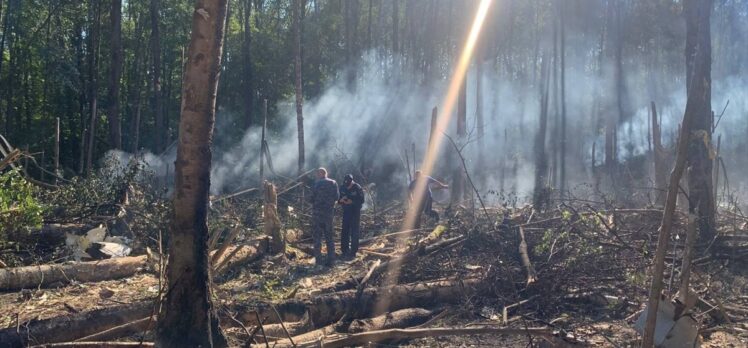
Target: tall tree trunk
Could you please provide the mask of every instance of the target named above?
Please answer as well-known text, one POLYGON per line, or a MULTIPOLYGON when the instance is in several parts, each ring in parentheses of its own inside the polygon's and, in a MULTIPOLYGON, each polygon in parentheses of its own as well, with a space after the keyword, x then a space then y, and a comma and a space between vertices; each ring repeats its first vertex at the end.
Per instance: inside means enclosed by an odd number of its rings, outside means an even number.
POLYGON ((245 0, 244 18, 243 23, 244 38, 242 47, 244 59, 244 72, 243 76, 245 96, 245 116, 245 129, 249 129, 252 124, 252 115, 255 93, 253 86, 253 71, 251 55, 251 18, 252 0, 245 0))
MULTIPOLYGON (((710 17, 713 2, 709 0, 684 0, 684 11, 687 32, 686 41, 687 85, 687 102, 676 150, 676 158, 674 168, 670 175, 666 202, 653 265, 652 278, 648 300, 647 319, 642 341, 642 348, 654 347, 654 337, 659 303, 663 285, 664 260, 668 247, 675 209, 679 183, 687 163, 694 159, 694 153, 707 146, 704 142, 709 140, 709 130, 696 127, 705 125, 712 127, 701 118, 711 120, 711 78, 710 74, 711 64, 710 17)), ((697 186, 696 192, 690 190, 689 211, 700 213, 709 213, 699 209, 704 207, 705 198, 711 201, 712 197, 702 197, 698 200, 694 200, 694 195, 711 194, 703 191, 699 192, 702 188, 697 186), (696 209, 690 204, 697 203, 696 209)), ((690 171, 689 176, 699 176, 702 168, 693 168, 704 164, 700 162, 689 163, 690 171)), ((711 177, 707 177, 707 185, 711 186, 711 177)), ((707 156, 706 160, 711 171, 711 163, 707 156)), ((692 180, 698 183, 698 180, 689 178, 689 187, 692 180)))
POLYGON ((100 5, 98 1, 91 0, 90 4, 92 13, 91 34, 88 50, 89 78, 89 111, 90 115, 86 153, 86 165, 85 169, 87 173, 91 171, 92 167, 94 149, 96 138, 96 123, 98 116, 98 77, 99 59, 98 55, 100 27, 100 5))
POLYGON ((661 128, 658 120, 658 116, 655 102, 651 101, 651 116, 653 147, 654 173, 655 179, 655 191, 656 189, 655 200, 656 204, 661 205, 665 203, 665 193, 667 182, 664 154, 664 149, 661 142, 661 128))
MULTIPOLYGON (((5 44, 9 26, 9 18, 12 11, 11 6, 13 2, 10 0, 5 10, 5 17, 0 16, 0 18, 3 18, 3 33, 0 37, 0 57, 4 57, 5 44)), ((9 125, 9 117, 6 111, 3 118, 4 123, 3 134, 8 135, 9 125)), ((3 82, 2 76, 3 66, 4 59, 0 58, 0 82, 3 82)), ((1 106, 4 97, 4 93, 0 93, 0 104, 1 106)), ((0 7, 2 4, 2 0, 0 0, 0 7)))
MULTIPOLYGON (((605 129, 605 150, 604 148, 605 159, 604 163, 606 174, 612 173, 616 162, 616 157, 615 152, 617 145, 615 142, 615 134, 617 126, 617 121, 613 114, 608 110, 607 105, 609 104, 601 102, 601 106, 606 105, 602 109, 603 115, 606 124, 605 129)), ((612 21, 613 13, 613 6, 609 0, 606 5, 606 17, 605 26, 603 29, 603 33, 609 32, 610 22, 612 21)), ((601 48, 599 66, 601 77, 603 73, 603 56, 604 42, 605 34, 601 38, 601 48)), ((602 85, 601 88, 605 88, 602 85)))
POLYGON ((689 210, 698 216, 698 224, 701 239, 711 239, 715 234, 715 208, 712 177, 713 163, 711 159, 713 150, 711 138, 712 134, 711 77, 711 47, 710 16, 713 4, 713 0, 686 0, 684 4, 684 15, 687 23, 685 52, 687 76, 686 80, 688 95, 696 99, 696 108, 689 138, 688 163, 689 210), (696 58, 703 55, 703 59, 696 58))
MULTIPOLYGON (((12 123, 14 112, 14 97, 15 83, 14 78, 16 70, 17 59, 15 58, 14 47, 14 37, 17 35, 6 35, 15 30, 15 17, 16 7, 20 4, 11 0, 6 10, 2 40, 4 45, 7 43, 10 59, 8 72, 3 83, 8 88, 4 88, 4 97, 6 105, 4 125, 4 132, 11 142, 15 141, 14 133, 10 133, 13 128, 12 123), (15 2, 16 6, 12 6, 15 2)), ((0 50, 0 53, 5 53, 0 50)), ((1 62, 5 59, 0 59, 1 62)), ((0 65, 0 72, 2 71, 0 65)))
POLYGON ((565 2, 557 2, 560 9, 560 74, 561 84, 560 88, 561 96, 560 102, 561 106, 560 145, 560 193, 561 197, 564 197, 566 189, 566 147, 567 143, 566 130, 566 123, 565 74, 565 45, 566 7, 565 2))
POLYGON ((371 49, 372 47, 372 18, 373 0, 369 0, 368 3, 367 27, 367 32, 366 49, 371 49))
MULTIPOLYGON (((467 131, 466 122, 466 112, 467 96, 466 92, 467 86, 467 75, 463 80, 459 90, 457 113, 457 125, 456 129, 457 133, 457 142, 461 147, 466 140, 467 131)), ((453 158, 453 179, 451 197, 451 203, 458 204, 463 199, 465 184, 464 172, 461 164, 457 157, 460 154, 456 154, 453 158)))
POLYGON ((141 75, 142 68, 142 64, 147 64, 148 59, 146 50, 145 57, 141 57, 142 53, 142 33, 144 24, 140 19, 140 17, 136 17, 135 40, 134 58, 133 65, 132 80, 129 84, 131 87, 131 91, 128 96, 133 95, 135 99, 130 106, 130 111, 132 114, 130 122, 130 135, 132 139, 130 146, 132 152, 135 153, 139 150, 140 128, 140 123, 142 107, 142 93, 143 79, 141 75))
POLYGON ((159 318, 156 339, 157 347, 224 347, 228 344, 218 325, 218 318, 212 303, 210 287, 210 267, 208 259, 208 242, 207 211, 212 151, 211 146, 215 114, 216 93, 218 84, 227 7, 227 0, 198 0, 192 20, 192 33, 184 78, 175 175, 174 216, 169 245, 169 260, 167 275, 169 289, 164 297, 163 310, 159 318))
POLYGON ((119 92, 122 67, 121 21, 121 12, 122 0, 112 0, 110 18, 112 26, 110 35, 111 55, 111 59, 109 89, 109 95, 108 97, 109 105, 108 115, 110 147, 117 149, 122 149, 121 134, 121 128, 119 110, 119 92))
POLYGON ((549 84, 549 65, 547 55, 542 57, 540 80, 541 78, 540 91, 540 117, 538 132, 536 135, 534 147, 535 162, 535 181, 533 197, 534 208, 538 210, 543 210, 549 203, 549 191, 547 186, 548 168, 548 158, 545 146, 545 140, 547 131, 548 111, 549 84))
POLYGON ((165 135, 162 100, 161 73, 161 48, 159 22, 160 0, 150 0, 151 35, 150 39, 152 59, 152 76, 153 94, 154 126, 154 151, 158 153, 163 152, 165 135))
POLYGON ((301 12, 305 10, 302 6, 303 0, 293 0, 292 7, 293 5, 294 37, 295 41, 294 46, 294 52, 295 58, 294 62, 295 70, 295 83, 296 105, 298 136, 298 174, 301 174, 305 165, 304 138, 303 112, 302 73, 301 29, 301 12))
POLYGON ((397 55, 399 54, 399 35, 398 37, 399 31, 399 0, 392 0, 392 48, 393 58, 396 64, 398 61, 397 55))

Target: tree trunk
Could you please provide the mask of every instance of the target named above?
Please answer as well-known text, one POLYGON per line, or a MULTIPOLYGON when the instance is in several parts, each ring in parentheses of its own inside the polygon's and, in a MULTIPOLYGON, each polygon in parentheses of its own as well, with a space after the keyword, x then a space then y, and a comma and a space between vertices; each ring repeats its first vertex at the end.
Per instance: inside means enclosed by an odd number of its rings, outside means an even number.
POLYGON ((400 0, 392 0, 392 52, 394 61, 397 62, 398 60, 397 56, 399 53, 399 4, 400 0))
POLYGON ((110 147, 117 149, 122 149, 121 136, 121 130, 119 110, 119 93, 122 64, 121 24, 121 12, 122 0, 112 0, 110 18, 112 26, 110 30, 111 60, 109 88, 109 94, 108 99, 109 105, 108 115, 110 147))
POLYGON ((142 33, 144 24, 140 17, 135 17, 135 41, 134 56, 132 64, 132 74, 128 84, 131 88, 127 97, 134 96, 134 102, 129 102, 131 115, 130 124, 130 136, 132 139, 130 143, 130 148, 132 153, 137 153, 139 149, 140 126, 140 122, 142 106, 142 95, 141 91, 143 83, 141 75, 141 64, 147 64, 148 59, 146 52, 146 57, 142 57, 142 33))
MULTIPOLYGON (((676 150, 676 158, 674 168, 670 176, 665 207, 653 264, 652 279, 648 300, 647 317, 642 343, 642 347, 647 348, 654 346, 654 335, 659 303, 663 285, 664 260, 668 247, 678 193, 679 183, 685 169, 693 142, 690 138, 694 133, 691 128, 705 111, 710 112, 710 108, 704 108, 710 104, 709 69, 711 62, 711 53, 709 37, 709 19, 712 1, 708 0, 687 0, 684 4, 684 11, 686 18, 687 33, 692 37, 687 36, 687 62, 693 63, 686 71, 693 71, 692 82, 702 81, 691 85, 688 89, 688 98, 676 150), (694 45, 697 38, 701 49, 695 49, 694 45)), ((705 140, 699 136, 698 141, 705 140)), ((711 176, 707 180, 711 182, 711 176)))
POLYGON ((161 79, 161 49, 159 21, 160 0, 150 0, 150 7, 151 29, 150 45, 151 43, 152 64, 151 68, 152 78, 153 98, 154 124, 154 151, 158 153, 163 152, 165 135, 163 113, 161 79))
POLYGON ((713 163, 711 158, 713 153, 712 139, 711 78, 711 51, 710 16, 712 9, 713 1, 709 0, 696 1, 690 0, 684 2, 684 14, 687 25, 685 54, 686 58, 687 77, 686 79, 688 95, 696 99, 693 119, 689 136, 689 145, 687 158, 688 164, 689 210, 698 216, 699 235, 702 240, 711 240, 715 234, 715 208, 712 177, 713 163), (697 59, 697 55, 702 55, 702 60, 697 59))
POLYGON ((301 11, 303 11, 302 4, 302 0, 293 0, 292 4, 293 8, 294 36, 294 49, 295 85, 296 105, 298 140, 298 166, 297 171, 298 175, 302 175, 305 164, 304 139, 303 104, 302 81, 302 73, 301 28, 301 11))
POLYGON ((255 92, 253 88, 253 71, 251 53, 251 18, 252 0, 245 0, 244 18, 243 22, 244 26, 244 38, 242 47, 244 59, 244 72, 243 76, 245 96, 245 102, 244 106, 245 110, 245 129, 249 129, 252 125, 252 113, 254 102, 255 92))
MULTIPOLYGON (((466 127, 466 116, 467 96, 466 92, 467 86, 467 76, 465 76, 460 87, 458 101, 456 126, 457 138, 458 144, 465 144, 467 132, 466 127)), ((451 197, 451 204, 458 204, 462 201, 465 190, 465 180, 461 164, 455 160, 452 166, 453 168, 453 179, 451 197)))
POLYGON ((90 117, 86 150, 86 165, 85 169, 87 173, 92 170, 93 153, 96 136, 96 123, 98 116, 98 68, 99 64, 98 53, 100 25, 100 7, 98 1, 90 1, 91 13, 91 33, 88 50, 89 78, 90 79, 88 92, 90 117))
MULTIPOLYGON (((0 37, 0 57, 4 57, 5 44, 10 22, 9 23, 10 16, 12 13, 12 6, 13 2, 11 0, 5 9, 5 16, 3 22, 3 33, 0 37)), ((9 125, 9 116, 6 109, 4 117, 3 129, 3 133, 8 137, 9 125)), ((2 77, 3 65, 4 59, 0 59, 0 82, 2 82, 2 77)), ((2 105, 2 101, 5 93, 0 93, 0 105, 2 105)))
POLYGON ((565 2, 558 2, 558 6, 560 6, 560 81, 561 84, 560 89, 561 96, 560 101, 561 106, 560 145, 560 177, 559 190, 561 197, 564 197, 566 189, 566 147, 567 143, 566 128, 566 102, 565 93, 566 89, 565 78, 565 45, 566 7, 565 2))
POLYGON ((8 291, 48 286, 58 284, 66 284, 74 280, 81 282, 91 282, 128 277, 145 268, 147 264, 147 256, 136 256, 69 264, 30 266, 0 269, 0 291, 8 291))
POLYGON ((263 208, 264 216, 264 229, 265 235, 271 238, 271 249, 273 253, 283 253, 285 250, 285 239, 281 232, 281 223, 278 217, 277 204, 277 195, 275 186, 269 182, 264 183, 265 188, 264 193, 264 204, 263 208))
POLYGON ((160 315, 156 338, 157 346, 166 347, 194 346, 213 347, 226 347, 227 343, 221 331, 211 298, 210 283, 210 267, 208 257, 208 244, 207 211, 212 153, 211 146, 215 116, 216 93, 218 84, 227 8, 227 0, 198 0, 192 20, 192 32, 183 85, 181 114, 175 173, 174 218, 169 241, 167 277, 169 289, 164 298, 163 311, 160 315))
POLYGON ((657 111, 655 102, 651 102, 651 117, 653 145, 654 172, 655 180, 655 200, 656 204, 661 205, 665 203, 665 192, 667 184, 665 161, 665 150, 661 142, 661 128, 658 119, 657 111))
POLYGON ((548 70, 549 66, 547 56, 544 56, 541 68, 540 119, 538 132, 536 135, 534 147, 535 162, 535 180, 533 198, 534 209, 543 210, 549 202, 549 188, 547 187, 548 165, 548 158, 545 146, 545 140, 547 131, 548 109, 548 99, 549 89, 548 70))

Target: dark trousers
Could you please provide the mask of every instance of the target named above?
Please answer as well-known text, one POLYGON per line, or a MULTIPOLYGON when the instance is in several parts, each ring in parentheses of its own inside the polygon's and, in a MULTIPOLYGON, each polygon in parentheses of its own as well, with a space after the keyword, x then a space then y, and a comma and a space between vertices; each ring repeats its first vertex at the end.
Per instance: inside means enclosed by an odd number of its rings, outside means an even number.
POLYGON ((333 230, 333 221, 332 217, 314 217, 312 225, 314 248, 314 255, 317 263, 322 263, 321 248, 323 238, 326 244, 328 257, 327 262, 330 263, 335 260, 335 252, 333 230))
POLYGON ((421 224, 421 220, 422 212, 429 216, 437 222, 439 221, 439 215, 433 208, 432 203, 433 205, 433 200, 430 196, 426 196, 423 200, 417 210, 415 224, 414 228, 420 228, 421 224))
POLYGON ((358 249, 360 230, 360 222, 361 210, 356 208, 343 209, 342 229, 341 236, 341 250, 344 254, 350 252, 351 255, 355 255, 358 249))

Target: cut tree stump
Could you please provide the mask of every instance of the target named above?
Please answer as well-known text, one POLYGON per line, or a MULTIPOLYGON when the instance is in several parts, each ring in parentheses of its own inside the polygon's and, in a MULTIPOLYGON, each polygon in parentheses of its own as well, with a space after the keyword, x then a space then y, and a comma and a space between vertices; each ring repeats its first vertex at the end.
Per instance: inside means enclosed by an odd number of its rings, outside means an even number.
POLYGON ((147 256, 138 256, 117 258, 97 261, 65 264, 42 265, 0 269, 0 291, 9 291, 30 288, 45 287, 57 283, 67 284, 74 280, 80 282, 91 282, 123 278, 130 276, 147 267, 147 256))

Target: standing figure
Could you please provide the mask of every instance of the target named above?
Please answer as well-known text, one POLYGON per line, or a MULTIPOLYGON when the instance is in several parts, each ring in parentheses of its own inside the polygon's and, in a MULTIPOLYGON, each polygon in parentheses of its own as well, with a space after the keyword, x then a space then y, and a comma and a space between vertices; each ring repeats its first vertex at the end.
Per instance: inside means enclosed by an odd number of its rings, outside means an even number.
POLYGON ((420 170, 417 170, 413 181, 409 185, 409 195, 410 203, 416 205, 416 218, 414 228, 420 228, 421 216, 424 212, 431 217, 437 222, 439 221, 439 214, 433 210, 432 205, 433 201, 432 196, 431 184, 437 184, 439 188, 448 188, 449 186, 429 176, 423 176, 420 170), (422 180, 426 180, 424 194, 423 192, 423 197, 414 197, 417 184, 422 180))
POLYGON ((314 253, 316 264, 322 265, 321 246, 323 236, 327 247, 327 259, 324 264, 331 267, 335 260, 335 253, 333 227, 334 206, 339 197, 337 183, 333 180, 327 177, 328 174, 326 168, 319 168, 316 174, 318 179, 314 184, 312 190, 312 207, 313 211, 312 218, 312 228, 314 244, 314 253))
POLYGON ((338 202, 343 208, 343 213, 341 239, 341 250, 345 259, 354 259, 358 249, 359 239, 359 231, 361 211, 364 200, 364 193, 361 186, 353 180, 352 174, 347 174, 344 178, 344 183, 339 187, 340 198, 338 202))

